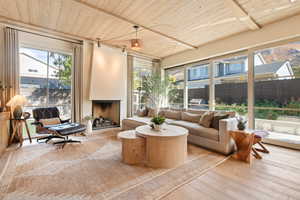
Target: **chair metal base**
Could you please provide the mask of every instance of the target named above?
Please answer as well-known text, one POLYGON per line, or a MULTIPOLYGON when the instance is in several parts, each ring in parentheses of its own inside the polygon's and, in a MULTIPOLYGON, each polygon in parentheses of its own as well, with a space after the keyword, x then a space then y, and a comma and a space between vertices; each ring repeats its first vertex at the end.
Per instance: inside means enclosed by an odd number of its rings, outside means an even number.
POLYGON ((81 143, 81 141, 74 140, 70 139, 67 139, 60 141, 52 143, 55 145, 60 144, 62 144, 62 148, 64 148, 64 146, 68 143, 81 143))

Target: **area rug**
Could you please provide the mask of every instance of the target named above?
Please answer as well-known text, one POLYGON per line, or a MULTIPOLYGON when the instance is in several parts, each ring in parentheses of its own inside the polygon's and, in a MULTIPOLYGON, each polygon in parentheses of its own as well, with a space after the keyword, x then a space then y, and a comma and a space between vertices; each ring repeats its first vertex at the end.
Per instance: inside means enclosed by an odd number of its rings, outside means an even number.
POLYGON ((176 168, 168 169, 155 169, 140 165, 126 165, 121 162, 121 143, 117 140, 116 135, 119 131, 114 129, 85 137, 76 137, 83 142, 80 144, 68 144, 62 149, 52 145, 46 144, 40 144, 30 145, 17 149, 5 153, 6 163, 0 172, 0 199, 9 200, 75 200, 128 199, 132 200, 139 199, 158 199, 186 183, 198 177, 209 169, 214 167, 226 160, 226 157, 192 145, 188 145, 188 159, 184 164, 176 168))

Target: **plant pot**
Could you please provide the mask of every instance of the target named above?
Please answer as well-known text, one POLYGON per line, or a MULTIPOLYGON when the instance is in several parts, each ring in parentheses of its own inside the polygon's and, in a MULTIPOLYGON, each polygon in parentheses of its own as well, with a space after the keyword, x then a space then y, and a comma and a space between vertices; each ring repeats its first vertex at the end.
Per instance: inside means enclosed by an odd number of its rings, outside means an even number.
POLYGON ((92 135, 92 124, 91 120, 88 120, 86 126, 87 126, 86 129, 86 134, 88 135, 92 135))
POLYGON ((163 125, 153 124, 153 129, 156 131, 160 131, 161 130, 161 126, 163 125))

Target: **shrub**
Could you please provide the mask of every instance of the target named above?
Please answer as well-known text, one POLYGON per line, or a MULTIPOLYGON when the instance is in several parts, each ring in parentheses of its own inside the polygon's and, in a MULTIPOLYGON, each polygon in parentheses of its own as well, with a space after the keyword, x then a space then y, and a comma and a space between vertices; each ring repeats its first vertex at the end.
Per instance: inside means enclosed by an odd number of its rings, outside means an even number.
MULTIPOLYGON (((294 101, 290 102, 285 106, 285 108, 289 108, 296 109, 300 110, 300 102, 294 101)), ((284 114, 292 116, 300 116, 300 111, 284 111, 284 114)))

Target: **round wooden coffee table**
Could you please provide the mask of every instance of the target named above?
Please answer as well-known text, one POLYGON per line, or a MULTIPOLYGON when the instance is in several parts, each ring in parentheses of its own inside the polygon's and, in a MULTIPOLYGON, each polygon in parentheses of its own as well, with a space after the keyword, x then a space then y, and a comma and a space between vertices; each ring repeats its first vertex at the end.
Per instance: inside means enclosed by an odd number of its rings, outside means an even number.
POLYGON ((162 130, 160 131, 155 131, 148 125, 143 125, 145 126, 140 126, 136 128, 136 134, 137 134, 146 138, 146 150, 147 166, 157 168, 170 168, 175 167, 184 163, 186 159, 187 155, 187 140, 188 130, 184 128, 178 126, 170 125, 163 125, 162 130))

